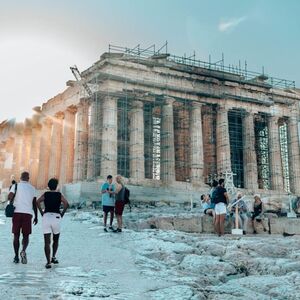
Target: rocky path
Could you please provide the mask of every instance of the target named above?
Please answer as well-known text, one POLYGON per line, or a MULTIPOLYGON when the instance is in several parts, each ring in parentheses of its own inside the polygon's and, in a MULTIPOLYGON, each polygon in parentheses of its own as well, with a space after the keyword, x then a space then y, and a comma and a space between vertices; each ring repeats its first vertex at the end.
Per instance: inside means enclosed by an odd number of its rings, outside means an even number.
MULTIPOLYGON (((28 253, 29 265, 15 265, 11 262, 13 257, 11 244, 10 223, 1 215, 0 220, 0 299, 107 299, 158 299, 187 300, 210 299, 300 299, 299 287, 300 281, 300 240, 298 236, 284 238, 280 236, 267 235, 259 236, 234 237, 230 235, 220 238, 213 235, 191 234, 174 231, 149 230, 135 231, 128 229, 121 234, 104 233, 97 213, 79 211, 68 214, 64 219, 62 240, 58 256, 61 263, 50 270, 44 268, 43 242, 40 225, 35 228, 28 253)), ((140 218, 141 214, 133 212, 131 217, 140 218)))
POLYGON ((133 238, 125 232, 121 235, 113 233, 104 233, 100 225, 87 222, 73 221, 73 215, 66 215, 63 221, 63 230, 59 252, 57 256, 60 261, 58 265, 49 270, 44 269, 45 261, 43 247, 43 238, 40 223, 35 227, 30 242, 28 250, 28 265, 12 264, 13 255, 12 248, 11 220, 4 217, 1 211, 0 222, 0 300, 13 299, 83 299, 89 298, 98 299, 106 298, 113 299, 144 299, 144 295, 150 290, 165 285, 157 281, 149 281, 146 277, 140 276, 140 270, 135 264, 132 249, 128 247, 128 241, 133 238))

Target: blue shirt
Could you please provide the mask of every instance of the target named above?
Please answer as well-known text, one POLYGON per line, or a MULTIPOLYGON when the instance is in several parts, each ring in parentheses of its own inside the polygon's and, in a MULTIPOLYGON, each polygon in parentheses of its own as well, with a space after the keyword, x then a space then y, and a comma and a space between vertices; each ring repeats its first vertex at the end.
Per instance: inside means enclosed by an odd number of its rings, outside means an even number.
MULTIPOLYGON (((103 193, 102 196, 102 206, 115 206, 115 195, 112 195, 108 193, 103 193)), ((114 184, 110 184, 107 182, 105 182, 101 187, 101 192, 103 191, 107 191, 109 189, 115 192, 115 186, 114 184)))

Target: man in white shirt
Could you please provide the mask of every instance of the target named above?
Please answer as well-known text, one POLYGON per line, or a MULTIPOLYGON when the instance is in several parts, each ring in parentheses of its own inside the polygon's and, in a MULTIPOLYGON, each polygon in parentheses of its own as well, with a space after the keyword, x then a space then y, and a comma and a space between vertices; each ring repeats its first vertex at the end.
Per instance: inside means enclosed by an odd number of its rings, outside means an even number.
POLYGON ((38 221, 37 217, 36 194, 35 188, 29 183, 29 173, 24 171, 21 175, 20 183, 12 185, 9 192, 8 199, 13 203, 15 208, 14 213, 12 220, 12 232, 14 236, 13 244, 15 253, 14 263, 19 263, 19 253, 20 243, 19 241, 21 229, 23 237, 22 241, 22 250, 20 253, 22 263, 25 264, 27 263, 26 249, 29 243, 29 236, 32 230, 31 221, 34 212, 34 220, 33 222, 35 226, 38 221))

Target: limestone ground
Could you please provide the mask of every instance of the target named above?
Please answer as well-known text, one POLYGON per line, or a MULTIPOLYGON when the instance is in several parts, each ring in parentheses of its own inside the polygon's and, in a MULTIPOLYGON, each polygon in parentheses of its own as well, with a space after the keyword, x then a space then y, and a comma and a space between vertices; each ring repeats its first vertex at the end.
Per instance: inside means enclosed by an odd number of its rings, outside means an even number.
POLYGON ((30 238, 30 243, 27 253, 28 265, 12 264, 13 256, 11 225, 11 219, 6 219, 1 211, 0 222, 0 300, 13 299, 84 299, 91 297, 95 299, 107 298, 112 299, 144 299, 143 294, 154 286, 161 286, 161 282, 149 281, 144 277, 140 275, 132 255, 132 249, 128 248, 126 242, 126 234, 105 233, 100 225, 93 225, 88 223, 72 221, 72 217, 67 214, 64 218, 61 239, 57 257, 61 263, 49 270, 44 269, 45 262, 41 224, 41 217, 38 225, 33 228, 33 233, 30 238))

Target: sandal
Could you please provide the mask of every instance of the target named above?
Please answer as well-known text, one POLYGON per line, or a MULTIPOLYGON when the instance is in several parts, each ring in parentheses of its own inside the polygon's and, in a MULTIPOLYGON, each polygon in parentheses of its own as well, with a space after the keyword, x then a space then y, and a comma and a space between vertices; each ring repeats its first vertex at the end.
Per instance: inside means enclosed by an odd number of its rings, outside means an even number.
POLYGON ((60 263, 59 262, 56 258, 57 257, 52 257, 51 262, 51 263, 56 264, 60 263))
POLYGON ((21 251, 20 253, 21 261, 22 264, 27 264, 27 260, 26 253, 25 251, 21 251))
POLYGON ((52 267, 51 264, 52 263, 47 263, 45 266, 46 269, 50 269, 52 267))

